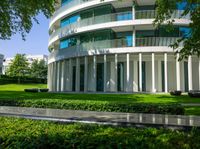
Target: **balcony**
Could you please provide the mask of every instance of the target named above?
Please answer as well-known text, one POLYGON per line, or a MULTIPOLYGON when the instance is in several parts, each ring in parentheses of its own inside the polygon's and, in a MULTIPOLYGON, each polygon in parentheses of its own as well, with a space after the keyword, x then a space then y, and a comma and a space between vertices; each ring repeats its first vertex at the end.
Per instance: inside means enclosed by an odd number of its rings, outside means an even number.
POLYGON ((96 0, 74 0, 72 1, 71 1, 68 3, 58 8, 55 12, 51 18, 50 22, 55 19, 58 15, 59 14, 67 10, 68 9, 78 5, 80 5, 87 2, 94 1, 96 0))
MULTIPOLYGON (((135 14, 135 19, 154 19, 156 17, 156 13, 158 13, 154 10, 142 10, 140 11, 136 11, 135 14)), ((173 13, 171 18, 173 19, 177 18, 177 19, 181 17, 181 16, 184 11, 182 10, 175 10, 174 13, 173 13)), ((190 19, 190 15, 188 13, 188 15, 183 17, 183 19, 190 19)))
POLYGON ((49 41, 51 41, 55 36, 59 36, 61 38, 72 34, 76 32, 78 28, 98 24, 109 22, 121 21, 132 20, 132 12, 124 12, 122 13, 116 13, 104 15, 92 17, 87 19, 84 19, 77 22, 69 25, 62 28, 57 29, 57 30, 50 35, 49 41))
POLYGON ((169 46, 176 42, 176 41, 181 38, 178 37, 147 37, 143 38, 136 38, 136 47, 140 47, 151 46, 169 46))

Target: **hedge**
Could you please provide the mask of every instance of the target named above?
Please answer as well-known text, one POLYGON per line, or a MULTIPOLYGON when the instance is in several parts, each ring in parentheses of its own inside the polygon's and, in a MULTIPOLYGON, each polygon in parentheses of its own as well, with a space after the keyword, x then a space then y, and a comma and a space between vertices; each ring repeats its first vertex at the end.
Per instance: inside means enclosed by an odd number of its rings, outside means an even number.
POLYGON ((0 148, 4 149, 5 148, 13 149, 17 148, 22 149, 71 149, 79 148, 84 149, 91 149, 95 148, 100 149, 113 149, 111 148, 118 149, 179 149, 183 148, 192 149, 200 149, 200 130, 196 129, 191 130, 186 132, 179 130, 160 129, 152 128, 141 129, 137 128, 125 127, 118 127, 104 126, 88 124, 57 124, 49 122, 43 121, 37 121, 21 119, 4 118, 0 118, 0 148))
MULTIPOLYGON (((26 76, 27 77, 20 77, 20 83, 47 83, 47 79, 41 78, 34 78, 26 76)), ((0 85, 5 84, 9 84, 18 83, 18 77, 12 77, 5 75, 0 75, 0 85)))
POLYGON ((62 109, 75 110, 80 110, 95 111, 116 112, 120 112, 141 113, 146 113, 165 114, 184 115, 185 110, 183 106, 179 104, 159 104, 139 103, 127 103, 99 101, 75 100, 68 100, 62 99, 64 100, 48 99, 36 99, 32 100, 30 99, 26 100, 26 99, 21 100, 15 99, 7 100, 9 99, 1 99, 0 102, 0 106, 20 106, 27 107, 48 108, 62 109))

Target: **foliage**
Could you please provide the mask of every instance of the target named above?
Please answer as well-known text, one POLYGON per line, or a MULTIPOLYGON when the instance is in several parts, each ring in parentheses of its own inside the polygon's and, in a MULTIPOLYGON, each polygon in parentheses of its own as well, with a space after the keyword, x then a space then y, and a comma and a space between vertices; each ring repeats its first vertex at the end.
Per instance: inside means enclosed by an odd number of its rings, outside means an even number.
POLYGON ((29 65, 27 60, 25 56, 25 54, 15 54, 17 55, 13 58, 15 59, 11 61, 13 62, 9 65, 9 67, 6 73, 6 74, 12 77, 18 77, 18 78, 27 76, 29 73, 29 65))
POLYGON ((185 58, 187 59, 189 55, 195 55, 200 56, 200 26, 200 1, 198 0, 156 0, 157 10, 156 8, 157 13, 156 14, 156 18, 154 22, 158 26, 159 26, 164 22, 166 21, 168 23, 170 31, 172 29, 172 25, 174 21, 171 17, 173 12, 176 8, 176 5, 179 1, 179 3, 183 2, 187 2, 187 5, 185 9, 180 18, 182 18, 187 15, 189 14, 191 17, 191 22, 189 25, 192 31, 191 32, 191 36, 187 37, 184 37, 176 42, 172 46, 176 51, 178 54, 180 51, 180 56, 179 60, 181 60, 185 58), (179 44, 180 46, 181 42, 183 42, 184 47, 180 49, 179 44))
POLYGON ((33 20, 39 23, 36 17, 41 11, 48 19, 51 16, 54 11, 54 8, 55 0, 2 0, 0 6, 0 39, 9 39, 12 35, 17 33, 17 32, 21 34, 23 39, 25 39, 26 32, 27 33, 29 33, 33 24, 33 20))
POLYGON ((19 78, 20 78, 20 83, 24 83, 28 84, 33 83, 46 83, 47 81, 47 79, 37 78, 33 78, 29 76, 20 77, 16 77, 16 76, 13 77, 5 75, 0 75, 0 85, 11 84, 11 87, 13 83, 18 83, 19 78))
POLYGON ((30 73, 31 77, 38 78, 47 78, 47 68, 48 70, 46 62, 43 60, 37 61, 39 60, 34 60, 31 65, 31 70, 30 68, 31 72, 31 75, 30 73))
POLYGON ((158 129, 154 128, 130 128, 106 126, 90 124, 57 124, 45 121, 36 121, 23 119, 9 118, 0 118, 0 148, 14 148, 33 149, 37 148, 41 149, 52 148, 50 149, 65 148, 80 148, 84 149, 95 148, 99 149, 106 148, 126 148, 135 149, 133 148, 142 149, 146 148, 151 149, 159 148, 162 149, 167 149, 171 148, 176 149, 185 148, 189 149, 196 148, 200 148, 200 131, 197 129, 193 129, 189 131, 185 132, 180 130, 158 129))

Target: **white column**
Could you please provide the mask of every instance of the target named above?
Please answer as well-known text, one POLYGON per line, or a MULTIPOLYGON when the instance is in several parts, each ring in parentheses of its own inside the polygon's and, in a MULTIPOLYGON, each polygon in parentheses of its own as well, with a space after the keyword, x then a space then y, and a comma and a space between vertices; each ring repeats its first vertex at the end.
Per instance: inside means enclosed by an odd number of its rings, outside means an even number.
POLYGON ((127 65, 126 71, 127 69, 126 76, 126 92, 129 92, 130 90, 130 54, 126 54, 126 60, 127 64, 126 67, 127 65))
POLYGON ((167 63, 167 53, 165 53, 164 56, 164 72, 165 86, 165 93, 169 92, 168 91, 168 71, 167 66, 168 68, 167 63))
POLYGON ((118 56, 119 55, 115 54, 115 72, 114 85, 114 91, 117 92, 117 85, 118 85, 117 81, 118 75, 116 74, 118 74, 117 70, 118 66, 118 56))
POLYGON ((192 90, 193 90, 193 83, 192 80, 193 82, 192 75, 192 58, 190 55, 188 58, 188 83, 189 91, 192 90))
POLYGON ((200 89, 200 57, 199 60, 199 69, 198 67, 199 71, 198 69, 199 73, 199 91, 200 89))
POLYGON ((61 68, 62 72, 61 77, 61 90, 63 93, 64 89, 64 82, 65 68, 65 61, 60 62, 62 63, 61 68))
POLYGON ((143 54, 139 53, 139 90, 141 93, 142 89, 142 55, 143 54))
POLYGON ((60 90, 60 62, 56 62, 56 64, 57 70, 56 68, 57 72, 56 70, 57 75, 56 80, 56 87, 57 85, 56 90, 58 93, 60 90))
POLYGON ((155 92, 155 55, 156 54, 152 53, 152 92, 155 92))
POLYGON ((107 90, 107 57, 108 56, 104 55, 104 92, 108 91, 107 90))
POLYGON ((69 59, 69 91, 72 91, 72 59, 69 59))
POLYGON ((75 89, 76 87, 76 92, 79 92, 80 90, 80 58, 77 57, 76 60, 76 86, 75 89))
POLYGON ((138 92, 138 61, 136 60, 134 60, 133 66, 134 64, 133 68, 134 66, 133 75, 134 73, 133 79, 134 77, 133 86, 133 90, 134 92, 138 92))
POLYGON ((96 92, 96 56, 93 56, 93 91, 96 92))
POLYGON ((85 56, 84 61, 85 66, 84 67, 84 92, 87 92, 88 90, 88 58, 89 57, 85 56))
POLYGON ((177 90, 181 90, 180 87, 180 62, 178 61, 179 57, 179 54, 177 54, 176 61, 176 74, 177 86, 177 90))

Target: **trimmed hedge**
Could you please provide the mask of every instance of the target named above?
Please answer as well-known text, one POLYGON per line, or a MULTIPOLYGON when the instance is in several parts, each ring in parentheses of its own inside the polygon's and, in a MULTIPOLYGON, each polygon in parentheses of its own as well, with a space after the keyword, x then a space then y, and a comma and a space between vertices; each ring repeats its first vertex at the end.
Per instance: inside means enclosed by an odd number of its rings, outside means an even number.
POLYGON ((45 121, 37 121, 21 119, 11 118, 0 118, 0 148, 4 148, 35 149, 76 149, 91 149, 95 148, 100 149, 141 149, 180 149, 184 148, 189 149, 200 149, 200 130, 196 129, 191 130, 186 132, 180 130, 172 131, 174 130, 164 129, 148 128, 144 129, 125 127, 118 127, 104 126, 88 124, 69 124, 65 125, 61 124, 57 124, 45 121))
MULTIPOLYGON (((26 76, 28 77, 20 77, 20 83, 47 83, 47 79, 39 78, 34 78, 30 77, 26 76)), ((18 77, 12 77, 5 75, 0 75, 0 85, 5 84, 9 84, 18 83, 18 77)))
POLYGON ((185 110, 183 106, 179 104, 163 104, 135 103, 128 103, 114 102, 98 101, 78 100, 68 100, 62 99, 64 100, 48 99, 33 99, 35 100, 28 99, 30 100, 23 99, 19 100, 15 99, 7 100, 9 99, 3 100, 4 99, 0 100, 0 106, 19 106, 26 107, 47 108, 65 109, 72 110, 80 110, 95 111, 116 112, 120 112, 141 113, 148 113, 163 114, 184 115, 185 110))
POLYGON ((192 90, 188 92, 188 94, 190 97, 199 98, 200 98, 200 90, 192 90))

